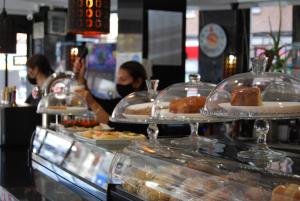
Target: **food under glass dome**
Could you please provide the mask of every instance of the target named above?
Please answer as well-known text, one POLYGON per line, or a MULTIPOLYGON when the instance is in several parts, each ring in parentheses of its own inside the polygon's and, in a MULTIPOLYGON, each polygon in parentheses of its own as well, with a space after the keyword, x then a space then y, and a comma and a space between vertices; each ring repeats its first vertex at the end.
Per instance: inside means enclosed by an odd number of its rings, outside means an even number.
POLYGON ((110 119, 110 121, 115 122, 131 123, 138 124, 148 124, 151 116, 151 109, 154 101, 157 94, 157 89, 159 81, 157 80, 146 80, 146 82, 148 89, 147 91, 142 91, 134 92, 128 95, 121 100, 117 105, 114 110, 110 119))
POLYGON ((152 117, 156 123, 167 124, 189 123, 191 128, 191 135, 187 138, 182 138, 177 140, 173 140, 172 144, 183 146, 199 145, 215 143, 216 139, 200 138, 198 135, 198 131, 199 123, 225 122, 227 119, 215 117, 211 117, 201 114, 200 111, 205 105, 206 99, 210 92, 214 89, 216 85, 210 83, 200 82, 200 75, 196 74, 189 75, 189 81, 185 83, 179 83, 172 85, 168 87, 164 90, 159 93, 154 103, 152 110, 152 117))
POLYGON ((68 92, 66 93, 51 93, 46 96, 44 96, 38 104, 37 113, 51 114, 56 115, 75 115, 83 113, 87 111, 88 109, 86 101, 79 95, 74 93, 68 92))
POLYGON ((258 145, 247 151, 240 152, 238 156, 240 159, 257 163, 258 162, 280 160, 286 155, 284 153, 272 151, 266 144, 266 136, 269 130, 269 124, 267 120, 289 118, 300 118, 300 80, 283 73, 265 72, 264 73, 267 60, 265 57, 252 58, 252 72, 238 74, 230 77, 221 82, 210 94, 207 98, 205 107, 201 113, 203 114, 226 118, 249 119, 255 119, 256 121, 254 127, 256 131, 258 145))

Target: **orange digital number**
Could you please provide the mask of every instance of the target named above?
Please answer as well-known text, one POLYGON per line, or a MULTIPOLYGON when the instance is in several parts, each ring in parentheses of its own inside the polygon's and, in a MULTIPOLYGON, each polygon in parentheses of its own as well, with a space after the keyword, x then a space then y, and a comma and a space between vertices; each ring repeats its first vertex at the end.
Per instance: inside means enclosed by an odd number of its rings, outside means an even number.
POLYGON ((95 16, 96 18, 100 18, 101 16, 101 11, 97 9, 95 12, 95 16))
POLYGON ((91 9, 86 9, 86 17, 88 18, 92 18, 93 16, 93 10, 91 9))
POLYGON ((95 1, 96 8, 101 8, 102 1, 100 0, 96 0, 96 3, 95 1))
POLYGON ((86 27, 91 28, 93 27, 93 20, 91 19, 86 19, 86 27))
POLYGON ((80 4, 79 5, 81 8, 84 7, 84 0, 80 0, 80 4))
POLYGON ((83 17, 83 9, 80 9, 79 12, 80 19, 81 18, 83 17))
POLYGON ((86 7, 88 8, 92 8, 93 6, 94 1, 92 0, 86 0, 86 7))
POLYGON ((101 20, 99 19, 97 19, 95 23, 96 28, 100 28, 101 26, 101 20))

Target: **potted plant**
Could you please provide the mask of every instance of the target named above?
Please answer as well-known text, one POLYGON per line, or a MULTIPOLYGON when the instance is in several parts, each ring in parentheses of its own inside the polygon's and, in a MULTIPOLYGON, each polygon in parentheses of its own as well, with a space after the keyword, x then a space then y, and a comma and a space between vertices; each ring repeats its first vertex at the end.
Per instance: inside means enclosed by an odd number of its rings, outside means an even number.
POLYGON ((283 55, 280 54, 280 51, 284 48, 288 46, 287 44, 283 45, 280 46, 281 33, 282 19, 282 8, 281 1, 279 1, 279 27, 277 35, 274 31, 273 31, 270 18, 269 16, 269 20, 270 32, 269 34, 272 39, 273 45, 274 46, 270 49, 264 49, 264 53, 267 58, 268 56, 268 63, 267 61, 266 71, 277 72, 284 72, 285 65, 287 58, 283 58, 283 55))

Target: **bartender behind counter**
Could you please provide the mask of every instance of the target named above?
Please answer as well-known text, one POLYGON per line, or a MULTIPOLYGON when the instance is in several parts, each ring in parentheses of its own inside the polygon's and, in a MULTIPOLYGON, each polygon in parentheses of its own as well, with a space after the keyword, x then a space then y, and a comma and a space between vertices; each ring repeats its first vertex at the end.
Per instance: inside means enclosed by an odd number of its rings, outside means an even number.
MULTIPOLYGON (((40 89, 42 88, 43 84, 50 75, 55 72, 51 69, 51 68, 50 64, 48 60, 44 55, 40 54, 36 54, 29 58, 26 64, 27 68, 27 79, 30 84, 35 85, 40 89)), ((30 95, 27 98, 25 102, 26 103, 33 105, 38 105, 40 98, 37 93, 37 90, 34 89, 30 95)))
MULTIPOLYGON (((134 61, 129 61, 122 64, 119 69, 117 73, 116 88, 121 97, 122 98, 118 98, 109 100, 105 99, 100 99, 93 96, 87 88, 78 90, 75 91, 84 97, 89 107, 97 116, 97 120, 101 123, 109 123, 109 116, 112 114, 113 110, 119 101, 127 95, 133 92, 138 91, 145 90, 146 86, 145 81, 147 77, 146 72, 142 64, 138 62, 134 61)), ((86 68, 80 58, 77 58, 74 63, 73 67, 73 71, 78 75, 78 82, 86 86, 86 81, 84 77, 85 72, 86 68)))

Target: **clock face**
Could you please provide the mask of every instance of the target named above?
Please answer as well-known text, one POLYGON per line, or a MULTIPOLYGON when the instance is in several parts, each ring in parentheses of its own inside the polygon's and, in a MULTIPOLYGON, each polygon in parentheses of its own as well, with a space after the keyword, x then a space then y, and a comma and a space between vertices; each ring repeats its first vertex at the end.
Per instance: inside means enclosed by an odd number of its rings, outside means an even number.
POLYGON ((226 35, 224 31, 219 25, 215 24, 206 24, 202 29, 200 33, 200 47, 203 53, 205 54, 209 57, 216 57, 222 54, 226 47, 227 43, 227 39, 226 35))

